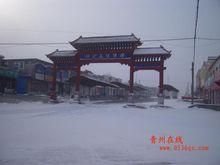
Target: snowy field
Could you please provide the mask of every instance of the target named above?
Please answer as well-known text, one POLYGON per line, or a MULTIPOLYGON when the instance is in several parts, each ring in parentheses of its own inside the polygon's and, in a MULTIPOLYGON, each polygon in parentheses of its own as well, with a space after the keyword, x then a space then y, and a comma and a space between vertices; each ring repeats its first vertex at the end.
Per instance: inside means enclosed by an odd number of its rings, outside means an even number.
MULTIPOLYGON (((0 103, 0 165, 70 165, 74 164, 85 165, 166 165, 170 164, 179 165, 203 164, 207 165, 220 165, 220 112, 204 109, 193 108, 187 109, 188 103, 170 100, 165 102, 174 108, 163 109, 161 108, 153 108, 148 105, 157 103, 145 103, 147 109, 135 108, 124 108, 124 104, 94 104, 90 103, 84 104, 73 104, 67 103, 53 104, 23 102, 18 104, 4 103, 0 103), (168 138, 170 136, 175 137, 182 136, 184 145, 191 146, 209 146, 208 150, 180 151, 174 150, 164 151, 160 150, 161 143, 153 144, 151 140, 152 136, 168 138)), ((174 143, 168 144, 172 147, 174 143)))

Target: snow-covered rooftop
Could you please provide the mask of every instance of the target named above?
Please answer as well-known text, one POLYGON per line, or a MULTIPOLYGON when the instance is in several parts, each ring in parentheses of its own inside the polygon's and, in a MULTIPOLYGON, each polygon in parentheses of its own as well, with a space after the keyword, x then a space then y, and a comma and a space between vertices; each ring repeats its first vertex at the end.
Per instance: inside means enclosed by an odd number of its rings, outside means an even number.
MULTIPOLYGON (((134 51, 134 55, 155 55, 153 54, 158 55, 170 55, 170 52, 164 48, 162 47, 145 47, 143 48, 136 48, 134 51)), ((47 57, 68 57, 75 56, 77 54, 77 50, 57 50, 47 55, 47 57)))
POLYGON ((155 54, 165 54, 169 55, 171 53, 162 47, 146 47, 144 48, 136 48, 134 51, 134 55, 140 55, 155 54))
POLYGON ((82 73, 81 79, 82 85, 83 83, 83 82, 89 86, 93 86, 98 85, 108 86, 118 88, 118 86, 114 84, 104 81, 103 81, 92 76, 87 75, 82 73))
POLYGON ((210 56, 209 55, 208 60, 215 60, 219 57, 217 56, 210 56))
POLYGON ((57 50, 47 55, 49 57, 64 57, 75 56, 77 52, 76 50, 57 50))
POLYGON ((121 42, 140 42, 138 38, 134 35, 133 34, 131 35, 127 35, 111 36, 106 36, 90 37, 83 37, 81 36, 77 39, 71 42, 71 44, 77 44, 94 43, 104 43, 121 42))

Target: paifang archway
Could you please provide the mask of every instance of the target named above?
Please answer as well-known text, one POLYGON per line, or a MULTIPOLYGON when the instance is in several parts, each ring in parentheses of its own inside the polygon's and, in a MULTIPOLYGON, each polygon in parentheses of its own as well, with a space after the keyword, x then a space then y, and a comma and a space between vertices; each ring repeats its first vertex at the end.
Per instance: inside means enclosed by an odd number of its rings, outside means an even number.
POLYGON ((116 63, 125 64, 130 67, 129 94, 130 101, 132 102, 133 92, 134 72, 140 70, 155 70, 159 72, 159 103, 163 105, 163 88, 164 70, 166 69, 164 66, 164 61, 170 57, 171 53, 162 46, 158 47, 138 47, 142 45, 142 44, 139 38, 138 38, 133 34, 129 35, 111 36, 87 37, 83 37, 81 36, 77 39, 69 43, 76 49, 65 51, 61 50, 57 50, 47 55, 48 58, 53 61, 53 75, 52 88, 51 99, 56 99, 56 91, 55 93, 56 85, 56 70, 76 70, 76 76, 75 97, 79 102, 80 100, 79 92, 80 88, 80 71, 82 66, 92 63, 116 63))

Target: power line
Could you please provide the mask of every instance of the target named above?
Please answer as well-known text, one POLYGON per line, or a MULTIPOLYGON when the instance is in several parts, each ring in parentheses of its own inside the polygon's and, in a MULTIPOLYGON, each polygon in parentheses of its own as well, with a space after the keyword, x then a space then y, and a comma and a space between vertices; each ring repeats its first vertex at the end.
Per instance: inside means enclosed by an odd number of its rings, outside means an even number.
POLYGON ((161 41, 174 41, 187 40, 191 40, 194 38, 190 37, 185 37, 187 38, 171 38, 157 39, 152 39, 146 40, 148 39, 145 40, 141 40, 144 42, 148 42, 161 41))
MULTIPOLYGON (((44 45, 69 45, 69 43, 67 42, 0 42, 0 46, 23 46, 44 45)), ((195 40, 201 40, 220 41, 220 38, 208 38, 202 37, 194 38, 195 36, 194 37, 178 38, 171 38, 155 39, 150 39, 140 40, 143 42, 161 42, 178 41, 193 40, 197 41, 195 40)))
POLYGON ((38 43, 32 42, 26 42, 24 43, 20 42, 16 42, 12 43, 8 42, 9 43, 0 43, 0 45, 6 46, 11 45, 19 46, 23 46, 28 45, 26 46, 33 45, 65 45, 70 43, 67 42, 36 42, 38 43))
POLYGON ((202 37, 198 37, 195 39, 204 40, 219 40, 220 42, 220 38, 208 38, 202 37))
MULTIPOLYGON (((159 41, 157 42, 164 41, 179 41, 190 40, 194 40, 194 39, 194 37, 188 37, 184 38, 171 38, 157 39, 151 39, 147 40, 149 39, 143 40, 141 41, 145 42, 155 42, 159 41)), ((196 37, 195 39, 198 40, 217 40, 218 41, 219 40, 220 42, 220 38, 212 38, 200 37, 196 37)))
MULTIPOLYGON (((170 46, 174 47, 178 47, 183 48, 191 49, 195 46, 192 45, 188 45, 178 44, 175 43, 174 45, 173 43, 171 44, 170 42, 166 42, 160 41, 161 44, 170 46)), ((220 44, 220 42, 219 41, 215 41, 215 42, 204 44, 198 44, 197 43, 196 48, 207 47, 215 45, 220 44)))
MULTIPOLYGON (((76 32, 70 31, 61 30, 57 30, 41 29, 31 29, 13 28, 8 29, 4 28, 0 28, 0 31, 20 31, 35 32, 48 32, 46 33, 50 32, 55 33, 53 32, 58 33, 71 33, 73 34, 77 32, 75 31, 76 32)), ((184 38, 172 38, 156 39, 151 39, 141 40, 144 41, 169 41, 184 40, 191 40, 195 38, 193 37, 184 37, 186 38, 182 37, 184 38)), ((220 38, 214 38, 202 37, 198 37, 195 39, 206 40, 220 40, 220 38)), ((94 35, 94 32, 90 32, 88 33, 93 33, 94 35)), ((97 33, 97 35, 100 35, 100 33, 97 33)), ((82 32, 78 32, 76 33, 80 33, 82 32)))
POLYGON ((41 33, 44 32, 49 33, 47 32, 54 33, 73 33, 71 34, 75 33, 72 31, 68 31, 58 30, 54 30, 40 29, 27 29, 17 28, 19 29, 9 28, 11 29, 0 28, 0 31, 9 31, 9 32, 13 31, 17 31, 21 32, 19 31, 23 32, 21 31, 28 32, 38 32, 36 33, 41 32, 41 33))

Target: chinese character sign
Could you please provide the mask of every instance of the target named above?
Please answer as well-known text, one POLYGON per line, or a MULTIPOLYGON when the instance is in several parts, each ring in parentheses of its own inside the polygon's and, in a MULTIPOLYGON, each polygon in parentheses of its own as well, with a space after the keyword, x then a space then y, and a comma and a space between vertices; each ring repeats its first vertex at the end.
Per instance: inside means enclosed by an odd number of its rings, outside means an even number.
POLYGON ((125 53, 109 53, 105 54, 82 54, 80 55, 80 59, 125 59, 130 57, 130 55, 125 53))

